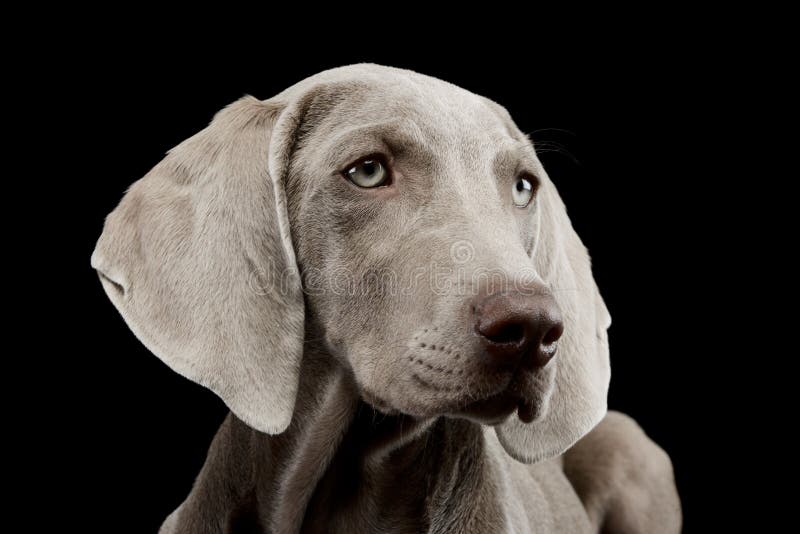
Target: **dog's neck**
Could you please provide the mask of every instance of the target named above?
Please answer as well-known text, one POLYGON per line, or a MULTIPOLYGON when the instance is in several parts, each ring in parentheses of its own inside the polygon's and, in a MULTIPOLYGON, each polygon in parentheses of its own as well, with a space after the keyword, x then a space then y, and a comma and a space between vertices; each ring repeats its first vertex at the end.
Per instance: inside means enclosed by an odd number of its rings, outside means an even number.
POLYGON ((303 532, 353 532, 362 529, 365 521, 374 521, 376 525, 395 525, 391 530, 400 532, 451 531, 454 525, 441 519, 447 517, 469 522, 474 514, 474 498, 491 499, 492 492, 476 491, 487 467, 482 427, 474 423, 443 418, 421 420, 402 415, 383 415, 362 401, 350 373, 331 356, 311 348, 306 351, 295 417, 289 429, 282 435, 268 438, 271 468, 259 485, 262 522, 267 521, 275 532, 298 532, 298 524, 303 532), (447 507, 456 508, 445 514, 439 511, 447 507))

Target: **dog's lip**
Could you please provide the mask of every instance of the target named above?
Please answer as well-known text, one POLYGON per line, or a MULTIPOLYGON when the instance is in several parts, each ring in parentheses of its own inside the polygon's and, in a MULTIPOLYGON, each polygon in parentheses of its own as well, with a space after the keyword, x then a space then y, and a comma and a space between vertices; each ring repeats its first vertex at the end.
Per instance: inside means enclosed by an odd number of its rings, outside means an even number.
POLYGON ((531 401, 523 397, 505 391, 484 399, 472 402, 462 409, 459 413, 480 419, 488 424, 499 424, 506 420, 515 410, 520 420, 524 423, 529 423, 533 421, 535 417, 536 409, 535 404, 531 401))
MULTIPOLYGON (((454 401, 451 405, 451 410, 446 410, 444 413, 455 416, 465 416, 489 425, 494 425, 502 423, 515 411, 522 422, 527 424, 533 422, 538 411, 537 404, 521 392, 520 385, 513 380, 506 383, 498 390, 486 397, 465 404, 454 401)), ((413 377, 418 384, 431 389, 440 389, 415 373, 413 377)))
POLYGON ((517 413, 519 418, 521 422, 527 424, 531 423, 535 419, 537 410, 535 404, 529 400, 525 399, 521 399, 518 404, 517 413))

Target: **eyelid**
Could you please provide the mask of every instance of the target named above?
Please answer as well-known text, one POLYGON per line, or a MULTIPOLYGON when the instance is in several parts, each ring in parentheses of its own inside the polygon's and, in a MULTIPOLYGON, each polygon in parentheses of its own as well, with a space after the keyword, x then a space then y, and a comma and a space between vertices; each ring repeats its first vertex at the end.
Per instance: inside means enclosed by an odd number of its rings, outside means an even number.
POLYGON ((358 142, 346 141, 332 145, 332 146, 326 158, 332 168, 338 171, 346 170, 354 164, 359 162, 372 156, 380 155, 384 156, 384 160, 388 160, 392 153, 388 144, 381 138, 371 138, 368 140, 361 140, 358 142))
POLYGON ((346 176, 349 170, 358 165, 367 161, 373 160, 377 161, 383 165, 387 172, 391 175, 391 167, 386 156, 378 151, 373 153, 359 157, 346 165, 338 172, 343 175, 346 176))
POLYGON ((531 183, 531 195, 527 203, 523 206, 514 204, 517 207, 523 209, 527 208, 538 198, 538 194, 537 194, 541 184, 539 177, 535 174, 529 171, 522 170, 517 172, 516 176, 515 181, 519 179, 525 179, 531 183))
POLYGON ((541 181, 538 176, 534 173, 530 171, 524 170, 519 170, 515 176, 515 180, 521 178, 527 179, 532 184, 534 192, 537 190, 541 183, 541 181))

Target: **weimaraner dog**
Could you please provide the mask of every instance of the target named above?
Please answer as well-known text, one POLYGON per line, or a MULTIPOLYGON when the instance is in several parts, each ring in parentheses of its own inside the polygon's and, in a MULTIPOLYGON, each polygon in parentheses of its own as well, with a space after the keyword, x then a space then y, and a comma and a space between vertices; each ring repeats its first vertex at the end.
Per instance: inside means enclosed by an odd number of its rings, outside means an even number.
POLYGON ((172 369, 218 394, 232 411, 218 432, 190 495, 164 522, 161 533, 239 532, 304 533, 483 533, 566 532, 673 533, 681 529, 681 511, 669 458, 628 416, 607 412, 609 314, 593 280, 588 253, 572 227, 563 204, 530 142, 500 105, 442 81, 404 70, 373 65, 356 65, 320 72, 264 102, 248 96, 220 111, 207 128, 176 147, 129 191, 108 218, 91 260, 108 295, 138 338, 172 369))

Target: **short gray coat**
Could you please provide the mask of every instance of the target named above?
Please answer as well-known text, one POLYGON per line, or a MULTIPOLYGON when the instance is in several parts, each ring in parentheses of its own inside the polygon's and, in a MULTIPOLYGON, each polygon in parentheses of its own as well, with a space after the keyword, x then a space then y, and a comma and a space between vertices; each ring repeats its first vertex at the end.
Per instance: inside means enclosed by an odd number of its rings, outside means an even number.
POLYGON ((500 105, 448 83, 409 71, 373 65, 356 65, 320 72, 264 102, 248 96, 222 110, 207 128, 177 146, 129 191, 108 218, 92 258, 107 294, 138 338, 173 370, 215 391, 231 410, 186 501, 166 519, 160 532, 464 532, 679 532, 682 518, 669 459, 627 416, 607 412, 609 314, 592 277, 589 257, 531 143, 500 105), (521 386, 537 411, 531 424, 512 416, 487 425, 468 408, 494 391, 498 378, 483 371, 466 321, 467 295, 535 283, 552 292, 563 314, 564 330, 555 359, 521 386), (343 178, 340 172, 359 157, 385 153, 394 174, 393 186, 364 192, 343 178), (508 201, 514 179, 521 171, 537 177, 536 197, 524 210, 508 201))

